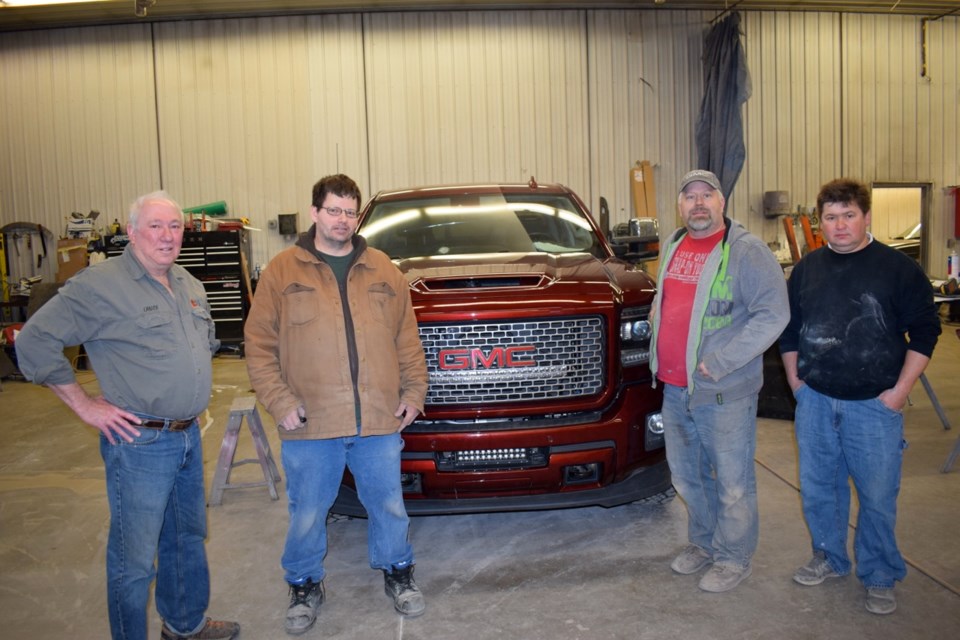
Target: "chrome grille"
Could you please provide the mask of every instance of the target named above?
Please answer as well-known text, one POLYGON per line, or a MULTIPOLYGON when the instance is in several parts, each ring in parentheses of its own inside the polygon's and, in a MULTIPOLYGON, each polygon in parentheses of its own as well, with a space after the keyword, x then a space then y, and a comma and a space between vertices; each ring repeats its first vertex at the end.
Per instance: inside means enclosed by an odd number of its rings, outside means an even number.
POLYGON ((469 323, 450 325, 421 324, 419 330, 426 356, 429 374, 429 387, 426 402, 432 405, 473 405, 571 399, 598 394, 604 387, 606 341, 603 317, 592 316, 512 322, 469 323))

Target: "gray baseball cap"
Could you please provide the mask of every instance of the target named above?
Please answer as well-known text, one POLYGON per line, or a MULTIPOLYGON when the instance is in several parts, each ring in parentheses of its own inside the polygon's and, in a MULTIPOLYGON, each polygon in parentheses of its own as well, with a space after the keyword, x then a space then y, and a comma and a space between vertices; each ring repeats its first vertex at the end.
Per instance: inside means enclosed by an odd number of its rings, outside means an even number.
POLYGON ((715 174, 707 170, 697 169, 690 172, 683 176, 680 183, 679 193, 682 193, 689 184, 699 181, 707 184, 717 191, 721 191, 720 182, 715 174))

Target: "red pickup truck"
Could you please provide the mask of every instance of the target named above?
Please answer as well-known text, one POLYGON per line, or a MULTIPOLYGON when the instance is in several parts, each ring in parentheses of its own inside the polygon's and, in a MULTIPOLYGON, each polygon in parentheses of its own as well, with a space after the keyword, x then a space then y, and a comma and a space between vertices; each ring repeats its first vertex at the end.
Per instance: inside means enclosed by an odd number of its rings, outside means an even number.
MULTIPOLYGON (((643 499, 664 499, 673 493, 664 451, 660 390, 652 387, 649 367, 650 311, 656 285, 645 271, 617 255, 638 247, 639 236, 611 242, 577 195, 562 185, 539 185, 532 179, 529 184, 451 186, 380 192, 362 210, 358 233, 392 258, 408 280, 430 374, 425 414, 405 430, 401 467, 407 509, 411 515, 543 509, 592 505, 613 506, 643 499)), ((349 515, 364 515, 348 473, 333 511, 349 515)))

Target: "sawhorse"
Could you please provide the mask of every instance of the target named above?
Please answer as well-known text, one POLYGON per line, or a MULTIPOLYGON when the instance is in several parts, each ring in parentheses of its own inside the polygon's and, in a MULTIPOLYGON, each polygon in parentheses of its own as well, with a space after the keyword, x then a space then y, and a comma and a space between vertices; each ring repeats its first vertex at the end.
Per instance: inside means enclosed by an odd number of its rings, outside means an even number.
POLYGON ((953 449, 947 458, 941 470, 942 473, 948 473, 960 453, 960 437, 958 437, 953 449))
MULTIPOLYGON (((951 426, 947 417, 934 392, 925 374, 920 374, 920 380, 929 397, 938 416, 943 426, 944 430, 950 430, 951 426)), ((941 468, 941 473, 948 473, 959 455, 960 457, 960 438, 958 438, 951 453, 948 456, 944 464, 941 468)), ((960 337, 960 332, 957 336, 960 337)))
POLYGON ((210 494, 209 505, 221 505, 224 490, 229 489, 260 486, 267 486, 273 501, 279 498, 276 485, 281 479, 278 469, 271 452, 256 405, 256 398, 248 396, 235 399, 231 407, 229 419, 224 435, 210 494), (246 417, 257 454, 257 459, 245 459, 233 462, 239 435, 244 416, 246 417), (259 461, 265 480, 260 482, 229 483, 230 473, 234 467, 259 461))

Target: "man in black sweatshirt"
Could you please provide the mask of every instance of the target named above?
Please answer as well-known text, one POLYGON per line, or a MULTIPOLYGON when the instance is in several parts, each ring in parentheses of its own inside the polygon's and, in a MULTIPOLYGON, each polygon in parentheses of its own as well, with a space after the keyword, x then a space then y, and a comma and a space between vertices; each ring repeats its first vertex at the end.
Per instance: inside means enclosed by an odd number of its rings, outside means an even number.
POLYGON ((869 232, 871 200, 868 188, 855 180, 837 179, 822 186, 817 202, 821 228, 828 245, 805 256, 793 269, 788 285, 791 319, 779 342, 788 381, 797 400, 795 421, 803 511, 812 538, 813 558, 792 576, 797 583, 810 587, 847 574, 852 570, 846 543, 850 501, 848 478, 852 477, 860 505, 854 544, 858 577, 866 589, 866 609, 878 615, 895 611, 894 583, 903 579, 907 571, 895 539, 896 507, 904 445, 902 409, 911 389, 929 361, 941 330, 929 281, 915 261, 874 239, 869 232))

